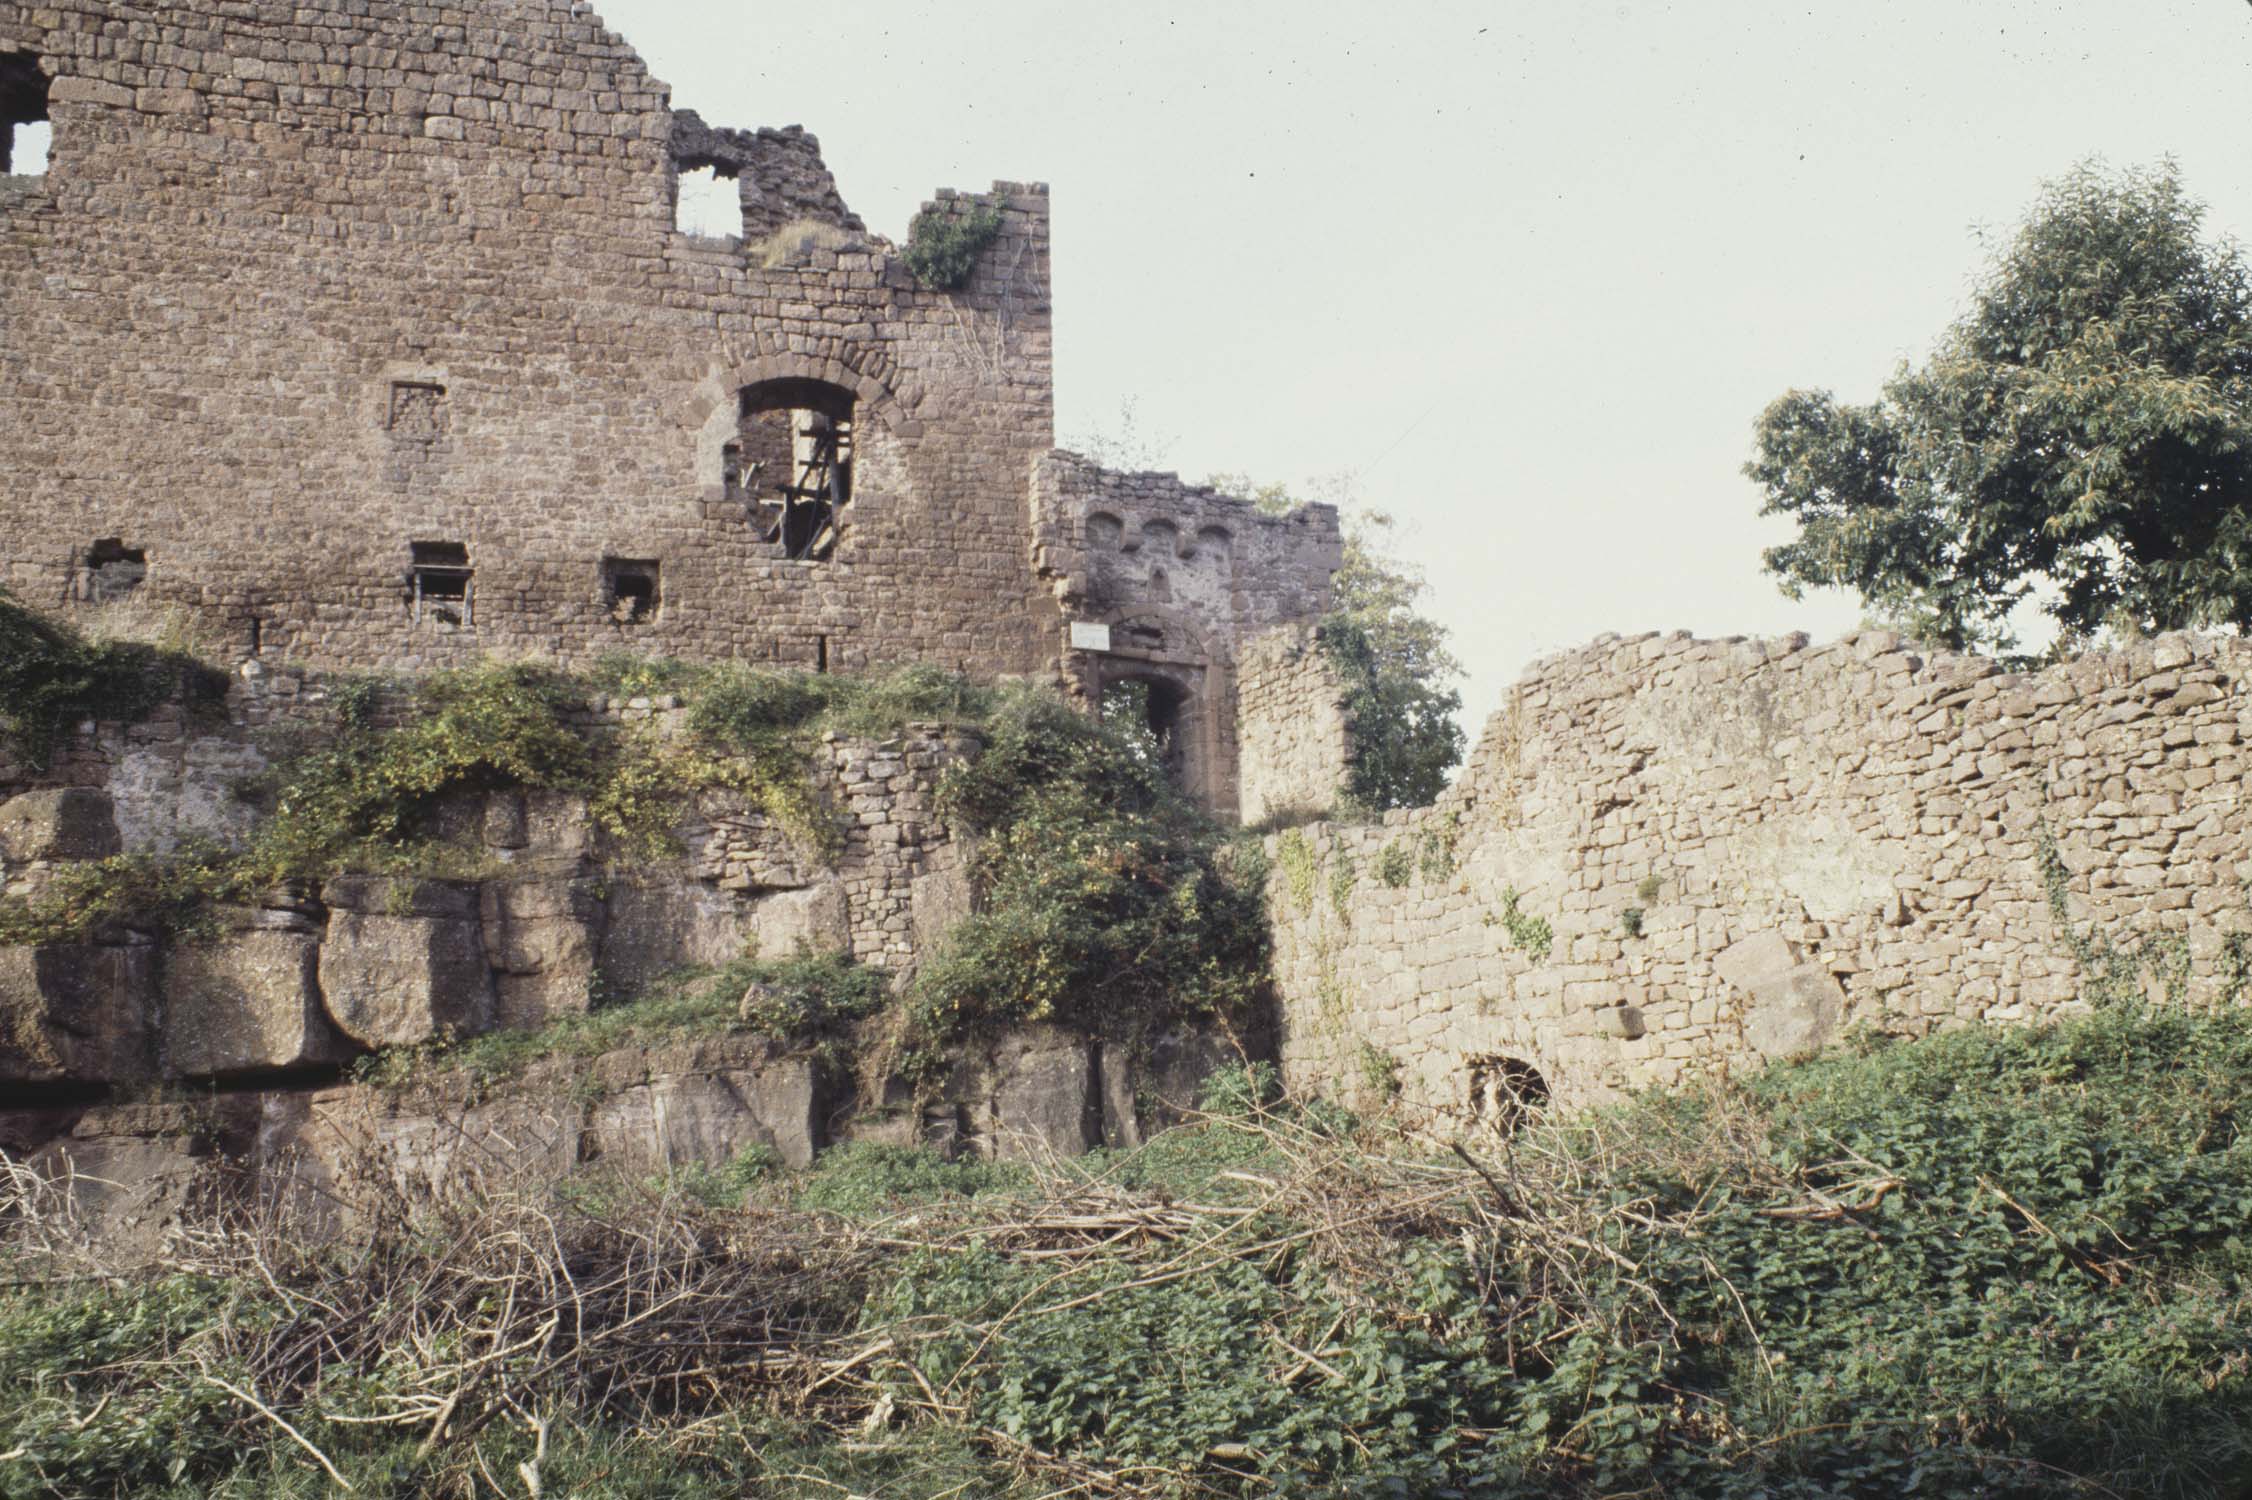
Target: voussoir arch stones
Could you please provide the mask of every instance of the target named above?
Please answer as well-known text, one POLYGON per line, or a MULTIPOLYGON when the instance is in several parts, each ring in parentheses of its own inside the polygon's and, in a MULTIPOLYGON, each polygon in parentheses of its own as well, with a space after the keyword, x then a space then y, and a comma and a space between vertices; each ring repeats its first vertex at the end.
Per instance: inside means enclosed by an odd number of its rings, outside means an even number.
POLYGON ((774 380, 814 380, 853 392, 857 409, 877 418, 901 442, 914 442, 923 435, 924 426, 911 412, 921 401, 921 391, 910 386, 898 391, 880 375, 864 372, 837 358, 779 352, 762 355, 734 368, 727 383, 731 392, 774 380))

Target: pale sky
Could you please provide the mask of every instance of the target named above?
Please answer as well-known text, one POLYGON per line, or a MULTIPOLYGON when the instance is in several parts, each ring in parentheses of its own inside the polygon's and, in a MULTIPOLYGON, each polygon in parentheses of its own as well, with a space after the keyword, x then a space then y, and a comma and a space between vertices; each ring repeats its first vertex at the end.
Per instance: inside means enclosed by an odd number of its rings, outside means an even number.
POLYGON ((1364 496, 1411 519, 1400 549, 1429 572, 1432 607, 1470 668, 1465 717, 1473 731, 1527 661, 1609 630, 1834 636, 1861 616, 1849 597, 1786 601, 1759 568, 1760 549, 1789 535, 1739 473, 1756 413, 1793 385, 1867 400, 1900 359, 1919 359, 1962 304, 1984 256, 1977 232, 2007 233, 2047 178, 2090 156, 2132 165, 2174 156, 2215 231, 2252 239, 2252 9, 2240 0, 1981 0, 1421 3, 1237 0, 1089 5, 978 0, 818 8, 756 0, 598 0, 598 10, 710 124, 803 125, 818 135, 848 203, 894 240, 932 189, 1034 179, 1053 186, 1058 438, 1118 429, 1122 402, 1186 478, 1236 470, 1301 487, 1355 469, 1364 496))

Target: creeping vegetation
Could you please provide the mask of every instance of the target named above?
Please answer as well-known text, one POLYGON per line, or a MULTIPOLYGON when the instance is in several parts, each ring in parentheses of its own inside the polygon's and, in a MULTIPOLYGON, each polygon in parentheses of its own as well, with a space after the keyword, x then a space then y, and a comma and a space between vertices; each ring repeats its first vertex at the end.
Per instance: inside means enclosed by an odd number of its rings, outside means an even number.
POLYGON ((184 653, 137 642, 94 642, 68 625, 28 609, 0 590, 0 749, 39 769, 46 765, 65 726, 83 719, 137 722, 175 694, 193 699, 218 697, 224 690, 224 679, 214 668, 184 653))

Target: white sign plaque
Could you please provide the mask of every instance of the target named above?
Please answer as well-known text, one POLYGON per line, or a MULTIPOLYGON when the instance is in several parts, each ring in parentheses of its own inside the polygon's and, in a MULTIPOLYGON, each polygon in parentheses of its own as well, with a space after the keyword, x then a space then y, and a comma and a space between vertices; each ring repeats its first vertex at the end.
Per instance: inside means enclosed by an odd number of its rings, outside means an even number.
POLYGON ((1111 651, 1111 628, 1108 624, 1076 621, 1070 624, 1069 631, 1071 649, 1101 652, 1111 651))

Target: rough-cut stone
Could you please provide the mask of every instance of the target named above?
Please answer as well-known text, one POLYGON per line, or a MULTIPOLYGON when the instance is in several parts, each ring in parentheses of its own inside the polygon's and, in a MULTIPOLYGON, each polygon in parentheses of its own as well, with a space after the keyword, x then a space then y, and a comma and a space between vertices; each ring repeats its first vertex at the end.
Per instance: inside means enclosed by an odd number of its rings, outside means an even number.
POLYGON ((319 983, 330 1018, 350 1039, 371 1047, 410 1045, 444 1035, 473 1035, 492 1027, 496 998, 480 927, 478 887, 461 882, 353 877, 329 881, 323 892, 332 912, 320 951, 319 983))
POLYGON ((232 1098, 214 1106, 173 1104, 108 1107, 85 1110, 66 1133, 32 1152, 25 1165, 46 1183, 54 1211, 77 1220, 79 1232, 101 1247, 106 1257, 129 1262, 156 1257, 187 1218, 211 1205, 237 1175, 233 1165, 245 1156, 257 1107, 251 1102, 232 1098))
POLYGON ((689 1163, 723 1164, 753 1145, 772 1149, 784 1164, 801 1168, 811 1164, 819 1141, 818 1085, 813 1065, 804 1058, 781 1058, 750 1068, 662 1074, 607 1095, 592 1109, 588 1137, 595 1159, 637 1173, 660 1172, 689 1163))
POLYGON ((825 880, 804 889, 774 892, 758 898, 751 915, 751 930, 758 955, 775 959, 798 953, 849 953, 852 936, 844 889, 840 881, 825 880))
POLYGON ((569 876, 486 882, 481 891, 482 935, 495 983, 495 1023, 501 1027, 534 1027, 565 1015, 586 1013, 592 1000, 596 954, 604 908, 589 880, 569 876))
POLYGON ((726 963, 743 956, 751 947, 755 930, 748 904, 737 895, 689 879, 652 877, 621 882, 610 887, 600 961, 604 973, 625 988, 641 987, 667 971, 687 965, 726 963))
POLYGON ((2252 824, 2245 799, 2252 644, 2178 635, 2024 674, 1867 632, 1834 643, 1612 636, 1534 667, 1495 712, 1457 781, 1435 807, 1389 813, 1381 825, 1310 824, 1268 839, 1284 1072, 1294 1086, 1351 1090, 1364 1043, 1396 1056, 1412 1106, 1454 1109, 1465 1067, 1487 1058, 1531 1069, 1567 1104, 1672 1081, 1700 1067, 1799 1054, 1860 1023, 1911 1036, 1951 1024, 2055 1016, 2083 991, 2074 940, 2098 933, 2118 951, 2185 952, 2192 1004, 2247 1001, 2231 935, 2252 930, 2252 904, 2239 879, 2252 824))
POLYGON ((25 863, 33 861, 102 859, 120 853, 122 846, 111 800, 105 792, 93 788, 67 787, 27 792, 0 803, 0 862, 25 863))
POLYGON ((309 933, 245 929, 207 940, 174 944, 166 954, 161 1059, 168 1077, 195 1078, 342 1061, 355 1051, 329 1020, 322 1004, 319 982, 320 940, 309 933))
POLYGON ((972 1116, 977 1148, 985 1155, 1004 1160, 1041 1160, 1081 1154, 1102 1142, 1103 1103, 1093 1042, 1060 1030, 1036 1028, 1005 1036, 994 1046, 972 1116))
POLYGON ((156 962, 153 944, 91 946, 0 947, 0 1081, 119 1083, 149 1077, 155 1061, 148 1027, 154 1011, 156 962))

